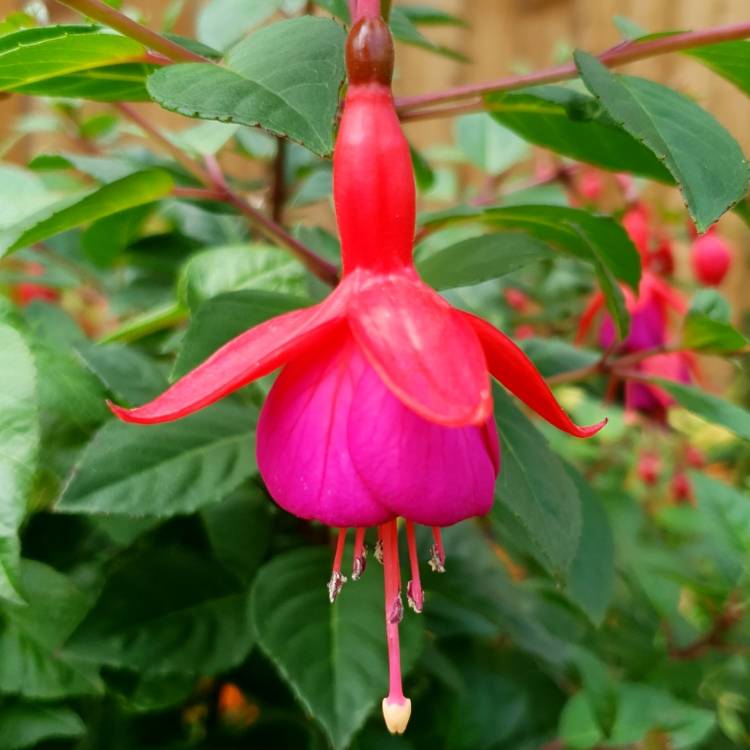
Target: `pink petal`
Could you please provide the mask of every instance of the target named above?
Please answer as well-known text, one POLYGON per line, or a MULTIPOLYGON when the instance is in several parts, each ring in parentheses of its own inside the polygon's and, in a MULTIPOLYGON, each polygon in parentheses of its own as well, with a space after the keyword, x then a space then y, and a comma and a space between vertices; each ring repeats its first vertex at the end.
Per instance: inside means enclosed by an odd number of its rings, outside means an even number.
POLYGON ((588 437, 599 431, 606 423, 606 419, 595 425, 585 427, 581 427, 573 423, 556 400, 549 387, 528 357, 504 334, 482 319, 467 313, 462 313, 465 319, 473 326, 483 346, 491 374, 504 386, 528 406, 554 426, 577 437, 588 437))
POLYGON ((499 449, 495 424, 492 416, 481 426, 449 427, 428 421, 406 407, 385 385, 374 370, 368 366, 357 384, 349 416, 348 442, 351 459, 363 482, 378 502, 386 506, 395 514, 427 526, 447 526, 469 517, 487 514, 492 506, 495 481, 499 467, 499 449))
POLYGON ((175 383, 166 391, 151 402, 133 409, 125 409, 110 403, 110 408, 123 421, 145 424, 164 422, 178 419, 207 406, 234 391, 267 374, 327 336, 336 325, 341 323, 340 306, 332 303, 332 297, 319 305, 287 313, 267 321, 243 333, 223 346, 203 363, 175 383))
MULTIPOLYGON (((392 518, 393 512, 381 504, 365 484, 353 464, 349 448, 350 420, 364 372, 371 370, 349 335, 333 336, 323 348, 308 353, 287 365, 276 380, 262 409, 257 430, 257 459, 260 472, 272 497, 283 508, 296 516, 339 527, 378 525, 392 518)), ((370 433, 375 423, 381 423, 381 416, 374 411, 360 427, 370 433)))
POLYGON ((408 407, 426 419, 443 425, 456 426, 485 423, 491 411, 492 402, 484 355, 473 330, 449 304, 418 279, 415 272, 410 270, 387 276, 369 275, 361 272, 354 282, 360 286, 351 294, 348 312, 350 325, 355 338, 371 364, 391 391, 408 407))

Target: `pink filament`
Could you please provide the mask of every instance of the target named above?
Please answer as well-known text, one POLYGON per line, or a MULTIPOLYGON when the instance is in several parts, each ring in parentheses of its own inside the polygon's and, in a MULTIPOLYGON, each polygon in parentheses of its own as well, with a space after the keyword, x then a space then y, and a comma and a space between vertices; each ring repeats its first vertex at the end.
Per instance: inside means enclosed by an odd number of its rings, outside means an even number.
POLYGON ((378 18, 381 14, 381 5, 380 0, 350 0, 350 12, 353 23, 362 18, 378 18))
POLYGON ((414 526, 413 522, 406 520, 406 529, 408 549, 410 565, 411 579, 409 582, 408 591, 410 603, 416 612, 421 612, 423 604, 423 594, 420 577, 414 526))
POLYGON ((403 704, 405 700, 402 689, 398 621, 393 619, 392 614, 400 597, 400 572, 398 552, 397 523, 394 519, 379 527, 379 535, 383 545, 385 602, 385 614, 389 667, 389 694, 387 699, 389 703, 403 704))
POLYGON ((346 539, 347 529, 343 528, 339 529, 336 548, 332 568, 333 573, 340 573, 343 554, 346 539))

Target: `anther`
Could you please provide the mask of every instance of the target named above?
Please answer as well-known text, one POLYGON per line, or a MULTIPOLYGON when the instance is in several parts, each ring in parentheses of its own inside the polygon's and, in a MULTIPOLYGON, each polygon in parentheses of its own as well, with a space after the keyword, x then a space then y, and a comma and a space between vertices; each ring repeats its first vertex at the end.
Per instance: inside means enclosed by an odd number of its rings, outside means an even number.
POLYGON ((428 564, 433 572, 441 573, 445 573, 445 555, 442 540, 440 527, 432 527, 434 543, 430 548, 430 557, 428 564))
POLYGON ((396 625, 400 624, 403 619, 404 609, 400 592, 393 601, 389 610, 388 617, 388 622, 391 624, 396 625))
POLYGON ((384 564, 384 559, 383 544, 382 539, 378 538, 374 550, 374 557, 377 562, 382 565, 384 564))
POLYGON ((347 578, 341 574, 341 565, 345 543, 347 530, 345 528, 339 530, 336 548, 332 568, 332 573, 327 586, 330 602, 334 603, 347 580, 347 578))

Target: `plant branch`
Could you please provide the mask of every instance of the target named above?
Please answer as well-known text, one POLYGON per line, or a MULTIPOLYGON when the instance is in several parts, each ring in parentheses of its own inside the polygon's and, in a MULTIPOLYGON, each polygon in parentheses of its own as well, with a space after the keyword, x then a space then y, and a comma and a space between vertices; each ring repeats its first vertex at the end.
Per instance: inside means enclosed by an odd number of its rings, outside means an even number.
POLYGON ((272 219, 278 223, 282 222, 285 204, 287 195, 285 174, 286 154, 286 140, 279 137, 277 139, 277 150, 273 165, 273 178, 271 198, 272 219))
MULTIPOLYGON (((712 648, 720 648, 724 646, 726 638, 733 627, 743 619, 744 609, 736 594, 732 593, 729 597, 722 608, 718 613, 709 630, 706 634, 687 646, 681 648, 670 644, 669 655, 674 660, 691 660, 699 657, 712 648)), ((671 643, 671 634, 667 632, 668 639, 671 643)))
MULTIPOLYGON (((708 28, 703 30, 678 33, 644 41, 628 41, 609 49, 598 56, 599 60, 609 68, 655 56, 722 42, 750 37, 750 21, 740 24, 708 28)), ((557 82, 577 77, 578 72, 574 62, 523 75, 508 77, 477 84, 470 84, 442 91, 397 99, 396 103, 402 117, 406 117, 406 113, 416 110, 422 119, 429 116, 425 108, 432 105, 471 99, 493 92, 508 91, 535 85, 557 82)), ((440 114, 453 114, 449 110, 443 109, 440 114)))
POLYGON ((142 43, 148 48, 164 55, 171 60, 179 62, 210 62, 205 58, 136 22, 124 14, 106 4, 100 0, 59 0, 57 1, 100 23, 118 31, 124 35, 142 43))
POLYGON ((216 159, 207 156, 205 168, 193 160, 172 143, 155 127, 135 109, 128 104, 118 103, 114 106, 125 116, 139 126, 145 133, 162 146, 190 173, 203 184, 203 188, 179 187, 173 188, 173 194, 178 197, 227 202, 245 216, 267 237, 274 242, 286 248, 293 254, 315 275, 325 283, 334 286, 338 281, 338 270, 335 265, 322 258, 290 234, 279 224, 252 206, 229 186, 216 159))

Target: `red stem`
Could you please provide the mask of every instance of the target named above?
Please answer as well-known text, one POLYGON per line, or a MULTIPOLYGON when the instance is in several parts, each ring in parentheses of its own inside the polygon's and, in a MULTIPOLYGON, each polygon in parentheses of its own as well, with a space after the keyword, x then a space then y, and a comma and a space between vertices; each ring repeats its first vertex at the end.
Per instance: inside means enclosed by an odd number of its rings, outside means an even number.
MULTIPOLYGON (((742 39, 750 37, 750 21, 739 24, 716 27, 697 31, 683 32, 645 41, 631 41, 620 44, 599 55, 599 60, 608 67, 614 67, 645 58, 726 41, 742 39)), ((557 82, 577 77, 578 72, 574 62, 523 75, 514 76, 477 84, 469 84, 437 92, 397 99, 397 107, 402 114, 412 110, 419 110, 429 105, 472 98, 494 92, 513 90, 535 85, 557 82)), ((426 116, 426 111, 421 111, 422 118, 426 116)))

